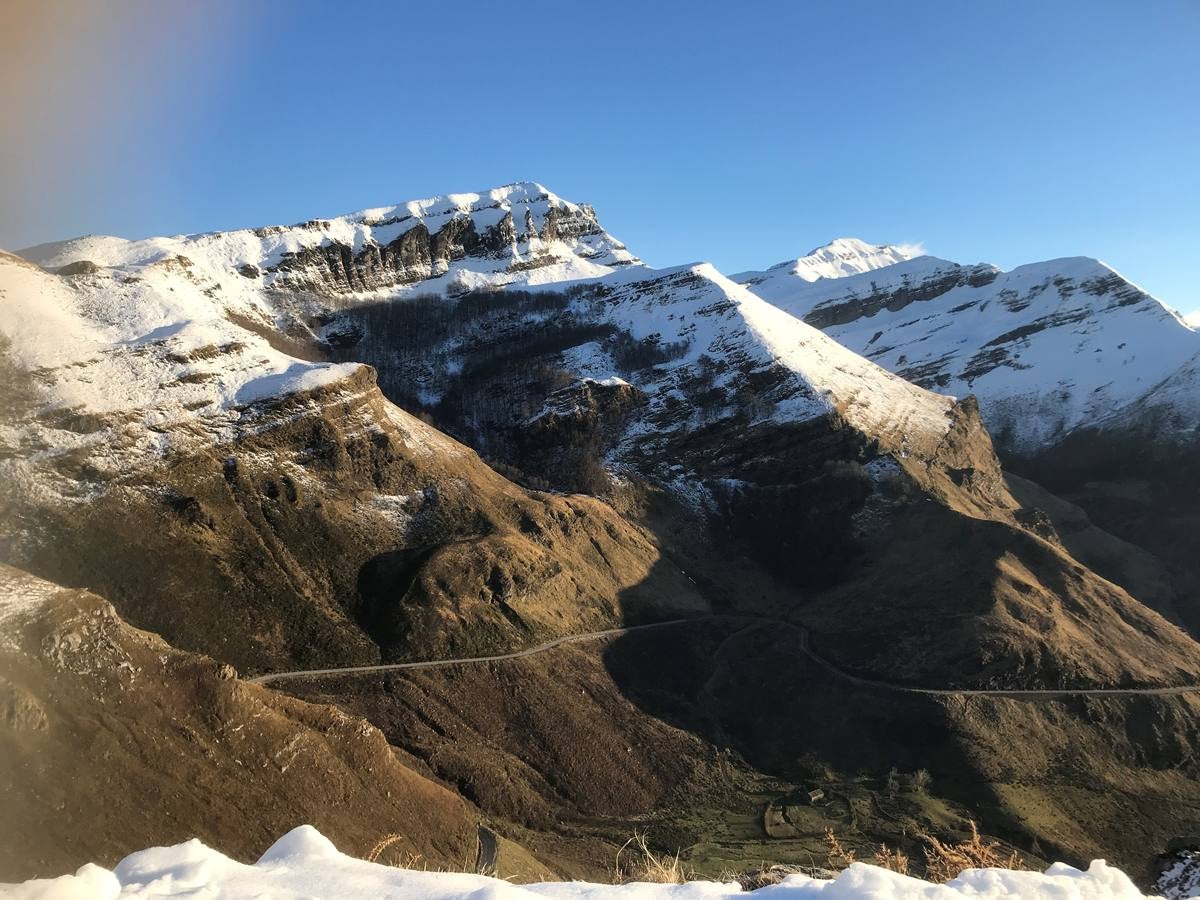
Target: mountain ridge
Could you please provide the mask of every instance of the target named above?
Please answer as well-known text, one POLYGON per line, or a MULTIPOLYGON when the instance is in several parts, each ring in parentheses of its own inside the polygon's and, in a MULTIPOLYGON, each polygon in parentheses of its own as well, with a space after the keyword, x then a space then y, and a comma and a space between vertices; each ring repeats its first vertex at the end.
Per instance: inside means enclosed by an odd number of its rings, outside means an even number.
POLYGON ((922 255, 921 246, 910 244, 893 244, 875 245, 853 237, 840 237, 813 249, 799 258, 778 263, 765 270, 740 272, 730 276, 732 280, 757 286, 767 285, 781 275, 789 274, 810 282, 828 278, 832 279, 865 272, 884 267, 922 255))
POLYGON ((128 241, 111 237, 86 237, 28 248, 20 254, 50 269, 69 267, 141 268, 182 254, 218 280, 226 291, 237 293, 237 282, 227 276, 234 271, 258 288, 299 288, 362 294, 400 289, 408 285, 440 278, 437 288, 464 290, 492 284, 520 284, 545 280, 548 267, 554 280, 604 274, 616 267, 641 263, 623 245, 600 227, 592 207, 568 202, 534 182, 520 182, 481 192, 451 194, 357 211, 328 219, 312 219, 300 223, 128 241), (466 255, 477 259, 474 269, 454 265, 466 255))
POLYGON ((1089 257, 1069 257, 1022 265, 1006 272, 986 264, 965 266, 926 255, 867 271, 813 282, 801 278, 773 279, 765 297, 884 366, 926 387, 959 396, 978 395, 986 419, 1003 445, 1022 450, 1044 448, 1075 427, 1125 423, 1141 405, 1173 408, 1182 414, 1181 435, 1200 422, 1190 404, 1168 399, 1155 402, 1155 389, 1200 397, 1200 382, 1185 375, 1200 349, 1200 338, 1177 312, 1122 277, 1114 268, 1089 257))

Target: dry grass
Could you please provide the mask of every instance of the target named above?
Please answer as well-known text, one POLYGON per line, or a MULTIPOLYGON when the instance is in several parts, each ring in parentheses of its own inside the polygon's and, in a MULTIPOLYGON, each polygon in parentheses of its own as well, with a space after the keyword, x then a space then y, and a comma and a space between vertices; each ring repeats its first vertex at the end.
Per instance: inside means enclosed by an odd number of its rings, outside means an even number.
POLYGON ((1015 850, 1005 854, 996 842, 984 842, 979 835, 975 822, 970 821, 971 836, 968 840, 955 844, 947 844, 931 836, 925 835, 926 879, 936 883, 944 883, 953 879, 966 869, 981 868, 1025 869, 1024 860, 1015 850))
POLYGON ((387 849, 399 841, 403 840, 403 835, 397 833, 394 833, 383 836, 363 857, 367 862, 377 862, 382 853, 387 849))
POLYGON ((826 868, 835 871, 843 869, 855 862, 855 851, 846 849, 839 840, 832 828, 825 828, 825 840, 827 847, 826 868))
MULTIPOLYGON (((374 863, 379 861, 382 855, 390 848, 405 838, 402 834, 392 833, 381 838, 363 857, 366 861, 374 863)), ((427 870, 428 866, 421 853, 410 852, 398 861, 390 864, 394 867, 405 869, 414 869, 427 870)))
MULTIPOLYGON (((479 865, 476 869, 475 874, 498 879, 500 878, 497 867, 493 865, 479 865)), ((512 876, 509 877, 501 880, 512 880, 512 876)))
POLYGON ((881 843, 874 856, 873 863, 878 866, 898 873, 907 875, 909 871, 909 860, 907 855, 898 849, 893 850, 885 844, 881 843))
POLYGON ((645 882, 663 884, 681 884, 693 878, 693 873, 684 869, 679 860, 679 850, 673 855, 657 854, 650 849, 647 842, 647 833, 636 833, 621 847, 617 854, 615 862, 615 883, 645 882))

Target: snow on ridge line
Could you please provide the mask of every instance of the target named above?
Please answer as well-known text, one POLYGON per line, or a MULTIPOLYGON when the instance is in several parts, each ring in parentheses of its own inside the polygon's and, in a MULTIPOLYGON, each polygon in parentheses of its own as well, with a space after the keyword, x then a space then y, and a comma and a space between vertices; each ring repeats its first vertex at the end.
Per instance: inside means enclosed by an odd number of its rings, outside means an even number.
POLYGON ((812 394, 783 400, 775 414, 797 422, 841 408, 850 422, 872 433, 904 433, 919 441, 940 439, 952 425, 950 411, 956 398, 929 391, 903 379, 850 350, 807 322, 761 298, 752 288, 737 283, 706 261, 660 269, 642 266, 623 268, 598 278, 581 280, 576 283, 655 295, 655 286, 691 279, 699 282, 698 290, 709 292, 708 299, 687 298, 688 288, 678 290, 679 302, 694 309, 687 313, 674 303, 654 309, 640 308, 635 301, 613 320, 639 338, 664 330, 666 312, 688 316, 690 353, 671 365, 694 363, 701 355, 713 352, 713 344, 726 345, 732 339, 763 363, 776 362, 813 389, 812 394), (704 313, 714 300, 732 305, 732 318, 708 317, 704 313))
POLYGON ((746 284, 758 295, 798 317, 821 326, 829 336, 882 366, 941 392, 978 397, 986 425, 1009 445, 1027 452, 1058 442, 1064 434, 1083 425, 1157 420, 1159 410, 1169 410, 1172 433, 1185 437, 1200 419, 1200 377, 1196 375, 1197 331, 1174 310, 1100 260, 1083 255, 1023 264, 1007 271, 985 264, 965 266, 925 256, 836 280, 809 281, 783 270, 746 284))
POLYGON ((478 192, 453 193, 362 210, 337 217, 368 223, 374 221, 405 215, 419 218, 442 215, 455 212, 470 213, 507 204, 525 205, 542 204, 561 207, 573 212, 582 211, 582 206, 565 200, 539 183, 526 181, 512 183, 478 192))
POLYGON ((1056 258, 1020 265, 1006 272, 996 269, 1001 275, 1018 276, 1029 274, 1049 273, 1054 276, 1074 276, 1082 277, 1100 272, 1115 276, 1156 304, 1185 326, 1195 329, 1200 326, 1200 310, 1188 316, 1183 314, 1108 263, 1096 257, 1082 256, 1057 257, 1056 258))
MULTIPOLYGON (((397 900, 538 900, 725 900, 743 893, 738 884, 695 881, 679 885, 640 883, 614 885, 568 882, 519 885, 482 875, 405 870, 352 858, 341 853, 312 826, 300 826, 279 839, 254 866, 238 863, 194 839, 175 846, 143 850, 126 857, 111 871, 90 863, 75 874, 0 887, 0 894, 11 900, 109 900, 125 897, 171 897, 218 896, 232 900, 255 897, 288 900, 317 897, 333 900, 367 897, 397 900)), ((830 881, 792 874, 783 883, 754 891, 773 900, 998 900, 1142 900, 1143 896, 1123 872, 1097 859, 1084 872, 1058 862, 1042 873, 989 869, 969 870, 943 886, 857 862, 830 881)))
POLYGON ((750 289, 733 281, 709 266, 706 273, 732 297, 736 297, 747 326, 780 362, 812 384, 821 385, 830 391, 830 396, 846 404, 849 417, 866 423, 870 429, 886 428, 899 421, 905 431, 918 429, 932 435, 943 435, 950 427, 949 411, 956 398, 929 392, 876 365, 798 318, 761 298, 750 289))
POLYGON ((932 393, 901 378, 852 351, 801 319, 761 298, 751 289, 722 274, 711 263, 698 263, 685 269, 710 281, 735 302, 752 336, 780 362, 812 384, 826 386, 839 400, 853 400, 852 405, 863 411, 874 426, 883 423, 901 409, 923 407, 923 424, 930 432, 942 434, 950 427, 947 413, 956 398, 932 393), (859 390, 868 385, 872 390, 859 390))
MULTIPOLYGON (((518 232, 525 226, 524 210, 531 214, 535 228, 540 230, 551 208, 595 219, 591 207, 566 201, 537 182, 518 182, 482 191, 451 193, 436 197, 407 201, 296 223, 130 239, 105 235, 88 235, 21 249, 17 255, 50 269, 85 260, 110 268, 144 267, 181 254, 219 269, 235 268, 247 263, 267 268, 279 262, 284 255, 331 240, 351 246, 357 253, 369 240, 384 245, 420 223, 434 222, 429 231, 437 233, 444 221, 461 215, 472 218, 481 232, 498 223, 511 212, 518 232)), ((608 235, 614 251, 635 261, 620 242, 608 235)))
POLYGON ((760 271, 754 270, 733 274, 733 280, 744 283, 754 283, 773 280, 782 277, 794 277, 808 282, 839 278, 880 269, 925 255, 924 250, 919 244, 871 244, 858 238, 842 237, 816 248, 799 258, 778 263, 760 271))

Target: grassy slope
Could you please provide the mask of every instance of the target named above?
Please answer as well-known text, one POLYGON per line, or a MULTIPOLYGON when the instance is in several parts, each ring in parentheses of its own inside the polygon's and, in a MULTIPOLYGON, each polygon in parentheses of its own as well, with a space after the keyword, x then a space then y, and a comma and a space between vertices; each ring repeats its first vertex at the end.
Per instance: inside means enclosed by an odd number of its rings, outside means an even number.
POLYGON ((197 837, 239 859, 254 861, 279 835, 299 823, 313 823, 348 852, 364 853, 383 835, 403 827, 402 849, 434 864, 463 868, 474 853, 476 812, 468 802, 411 769, 376 730, 332 707, 308 704, 238 680, 228 666, 168 647, 159 637, 126 626, 107 603, 92 594, 51 585, 8 567, 0 567, 0 588, 8 600, 4 612, 34 592, 46 598, 18 617, 6 615, 0 658, 0 789, 3 799, 0 881, 61 874, 91 860, 108 867, 133 850, 197 837))

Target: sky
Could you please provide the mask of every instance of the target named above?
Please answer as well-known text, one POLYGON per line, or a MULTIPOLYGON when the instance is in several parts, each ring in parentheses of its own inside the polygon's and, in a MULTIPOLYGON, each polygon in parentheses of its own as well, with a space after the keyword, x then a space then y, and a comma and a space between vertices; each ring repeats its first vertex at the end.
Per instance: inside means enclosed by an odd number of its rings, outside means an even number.
POLYGON ((593 203, 604 226, 654 266, 706 260, 731 273, 794 258, 836 236, 921 244, 935 256, 1004 266, 1068 255, 1098 256, 1175 308, 1200 312, 1200 2, 1196 0, 1005 0, 898 2, 557 2, 357 3, 344 8, 302 0, 184 2, 178 0, 6 0, 5 28, 0 29, 0 246, 12 249, 91 232, 138 237, 293 222, 412 199, 532 179, 570 200, 593 203))

